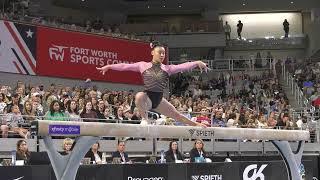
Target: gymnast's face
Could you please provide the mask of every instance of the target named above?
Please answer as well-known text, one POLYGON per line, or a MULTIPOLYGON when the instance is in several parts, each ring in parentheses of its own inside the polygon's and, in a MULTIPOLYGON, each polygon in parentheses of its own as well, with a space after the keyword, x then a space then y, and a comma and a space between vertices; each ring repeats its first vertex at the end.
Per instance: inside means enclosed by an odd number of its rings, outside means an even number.
POLYGON ((165 55, 165 48, 160 46, 158 46, 154 48, 151 52, 151 53, 153 57, 152 61, 159 63, 162 63, 164 61, 165 55))

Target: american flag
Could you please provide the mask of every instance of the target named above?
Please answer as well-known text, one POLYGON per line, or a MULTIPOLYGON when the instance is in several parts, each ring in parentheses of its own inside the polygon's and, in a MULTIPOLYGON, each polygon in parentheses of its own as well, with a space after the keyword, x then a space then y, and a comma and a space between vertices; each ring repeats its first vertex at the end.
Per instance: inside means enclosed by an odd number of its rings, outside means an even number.
POLYGON ((37 31, 37 27, 35 26, 28 25, 15 23, 7 21, 0 21, 0 30, 1 28, 0 37, 0 71, 5 72, 17 73, 21 74, 34 75, 36 74, 36 53, 37 31))

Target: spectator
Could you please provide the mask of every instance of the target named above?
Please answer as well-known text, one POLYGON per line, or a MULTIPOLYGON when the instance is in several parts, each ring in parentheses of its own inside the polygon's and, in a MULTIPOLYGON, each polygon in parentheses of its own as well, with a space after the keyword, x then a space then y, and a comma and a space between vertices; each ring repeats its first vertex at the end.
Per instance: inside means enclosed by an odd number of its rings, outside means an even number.
POLYGON ((283 23, 283 27, 285 34, 285 38, 288 38, 289 32, 289 25, 290 25, 288 21, 287 20, 286 18, 283 23))
POLYGON ((221 111, 217 111, 215 114, 214 118, 212 120, 212 125, 210 126, 215 127, 226 127, 226 125, 223 119, 222 118, 223 112, 221 111))
POLYGON ((69 99, 68 104, 70 104, 66 107, 68 107, 67 111, 69 118, 70 121, 82 121, 80 117, 77 103, 75 100, 71 100, 71 102, 69 99))
POLYGON ((230 40, 231 27, 228 23, 228 21, 226 21, 224 27, 223 26, 226 38, 226 40, 230 40))
POLYGON ((60 102, 58 100, 54 100, 50 105, 50 107, 49 111, 46 112, 45 116, 45 120, 60 121, 64 121, 68 120, 68 116, 63 112, 63 109, 60 102))
POLYGON ((243 27, 243 23, 239 20, 237 25, 237 29, 238 37, 241 41, 242 38, 241 35, 243 27))
POLYGON ((125 151, 125 142, 123 141, 118 141, 117 151, 113 152, 112 154, 112 158, 121 158, 121 162, 124 163, 131 163, 130 159, 129 159, 128 155, 125 151))
POLYGON ((2 93, 0 93, 0 114, 4 113, 3 112, 3 110, 7 105, 5 102, 5 95, 2 93))
POLYGON ((36 119, 36 113, 34 109, 33 108, 31 101, 25 101, 24 106, 23 112, 22 114, 24 119, 26 123, 31 124, 32 121, 36 119))
POLYGON ((101 99, 99 99, 98 102, 98 107, 96 111, 97 113, 98 119, 102 120, 103 119, 107 119, 104 117, 105 105, 105 104, 103 100, 101 99))
POLYGON ((24 161, 24 165, 28 165, 30 163, 30 159, 31 155, 30 157, 31 154, 28 149, 27 142, 24 140, 18 140, 16 146, 16 160, 22 160, 24 161))
POLYGON ((7 104, 8 108, 8 113, 10 113, 12 108, 12 106, 16 105, 17 106, 19 107, 19 111, 22 112, 23 110, 23 105, 19 102, 21 102, 21 98, 20 98, 19 94, 16 93, 12 95, 11 99, 11 103, 7 104))
POLYGON ((62 148, 63 151, 59 153, 62 155, 67 155, 71 153, 72 149, 72 148, 74 145, 74 140, 73 140, 69 138, 65 138, 63 141, 62 148))
POLYGON ((190 154, 190 160, 191 162, 195 162, 195 158, 199 157, 205 159, 207 157, 206 153, 204 149, 204 144, 202 140, 200 139, 196 139, 198 140, 195 140, 193 149, 191 150, 189 154, 190 154))
POLYGON ((89 152, 84 156, 89 158, 92 160, 90 161, 94 163, 92 164, 102 164, 102 152, 99 151, 100 145, 100 144, 101 143, 97 142, 93 144, 89 151, 89 152))
POLYGON ((169 144, 169 149, 170 150, 166 151, 165 156, 166 162, 176 162, 178 160, 183 160, 184 158, 181 152, 179 151, 178 146, 178 142, 176 141, 171 141, 169 144))
POLYGON ((18 133, 21 137, 26 139, 29 138, 30 134, 27 129, 21 128, 20 127, 20 126, 24 121, 20 111, 17 105, 13 105, 10 113, 5 116, 4 117, 3 121, 3 125, 1 125, 2 137, 7 139, 9 130, 15 132, 13 133, 18 133))
POLYGON ((209 117, 208 118, 209 112, 209 110, 205 108, 204 107, 201 111, 201 114, 197 117, 196 118, 196 122, 204 124, 209 127, 211 126, 211 121, 209 117))
POLYGON ((92 108, 92 103, 91 101, 87 101, 85 104, 85 109, 80 113, 80 117, 82 118, 84 122, 92 122, 96 119, 98 118, 97 114, 92 108))

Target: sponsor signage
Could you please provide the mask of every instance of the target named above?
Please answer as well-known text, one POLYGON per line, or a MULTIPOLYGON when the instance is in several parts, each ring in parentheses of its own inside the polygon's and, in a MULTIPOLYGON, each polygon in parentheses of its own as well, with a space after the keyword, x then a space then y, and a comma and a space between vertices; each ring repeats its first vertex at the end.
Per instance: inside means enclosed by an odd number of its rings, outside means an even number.
POLYGON ((214 130, 198 129, 190 129, 188 130, 190 135, 192 136, 190 137, 200 137, 209 138, 213 138, 215 134, 214 130))
POLYGON ((80 135, 80 126, 78 125, 49 125, 49 134, 52 135, 80 135))
POLYGON ((109 37, 62 30, 44 27, 38 27, 37 50, 37 74, 39 75, 61 77, 68 78, 85 79, 89 78, 93 80, 113 82, 118 83, 135 84, 142 85, 142 79, 139 72, 131 72, 129 71, 123 72, 109 70, 104 76, 95 68, 113 64, 126 63, 132 64, 141 61, 152 61, 151 50, 149 43, 109 37))
POLYGON ((136 164, 134 165, 125 165, 124 168, 124 180, 168 180, 168 164, 152 164, 144 165, 140 164, 136 164))

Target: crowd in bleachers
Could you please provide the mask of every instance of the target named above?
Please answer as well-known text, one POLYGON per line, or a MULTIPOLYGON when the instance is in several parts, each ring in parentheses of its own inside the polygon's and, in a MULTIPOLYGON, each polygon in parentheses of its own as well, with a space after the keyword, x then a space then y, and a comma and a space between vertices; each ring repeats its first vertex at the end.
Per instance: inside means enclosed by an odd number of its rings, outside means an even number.
POLYGON ((65 18, 53 17, 42 17, 28 16, 27 11, 16 11, 12 12, 10 8, 3 12, 0 9, 0 19, 7 20, 12 20, 18 22, 26 23, 30 23, 36 25, 48 26, 51 27, 75 31, 90 33, 107 36, 127 39, 136 40, 141 40, 132 33, 130 34, 124 34, 120 32, 119 25, 115 24, 113 24, 105 25, 98 16, 94 19, 87 20, 83 23, 76 23, 70 22, 64 19, 65 18))
POLYGON ((317 108, 319 108, 320 102, 320 80, 319 82, 320 76, 320 63, 318 62, 310 62, 306 61, 302 63, 296 63, 291 61, 287 61, 289 62, 286 62, 286 66, 289 71, 294 77, 298 85, 301 89, 303 92, 305 97, 309 99, 313 105, 317 108))
MULTIPOLYGON (((205 80, 201 77, 197 76, 183 77, 180 74, 178 78, 185 78, 185 86, 180 83, 175 83, 183 86, 172 87, 172 90, 168 98, 175 107, 193 120, 199 122, 212 126, 229 127, 250 127, 273 128, 277 125, 287 129, 297 127, 301 128, 305 121, 297 122, 292 120, 290 116, 290 108, 289 103, 276 78, 271 74, 267 72, 258 76, 251 76, 245 73, 235 76, 231 74, 223 75, 216 79, 205 80)), ((134 98, 135 92, 131 91, 112 91, 105 89, 99 89, 88 80, 82 86, 73 87, 51 84, 48 88, 41 85, 28 85, 18 80, 16 87, 1 85, 0 106, 2 137, 8 137, 12 133, 18 134, 22 137, 27 138, 31 136, 28 128, 33 120, 42 119, 58 121, 70 120, 75 121, 84 121, 115 122, 116 120, 125 121, 131 123, 139 123, 141 117, 134 103, 134 98)), ((157 116, 162 124, 171 124, 182 125, 167 117, 157 116)))

